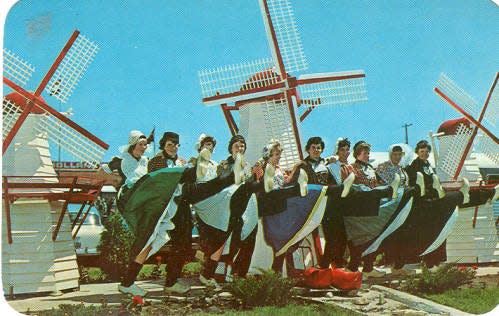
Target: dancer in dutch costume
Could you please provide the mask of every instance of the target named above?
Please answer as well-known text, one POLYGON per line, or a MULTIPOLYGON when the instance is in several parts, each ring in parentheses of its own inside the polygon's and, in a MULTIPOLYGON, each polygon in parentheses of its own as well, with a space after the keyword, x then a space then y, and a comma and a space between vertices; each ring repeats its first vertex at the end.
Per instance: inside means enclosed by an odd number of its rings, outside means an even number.
MULTIPOLYGON (((192 181, 185 183, 182 198, 191 203, 195 204, 197 200, 203 200, 214 194, 218 193, 226 187, 234 183, 234 175, 225 177, 226 180, 225 185, 218 185, 212 181, 218 177, 219 164, 210 158, 216 145, 216 141, 214 137, 205 134, 201 134, 194 148, 199 152, 198 158, 193 160, 196 172, 196 177, 194 182, 192 181)), ((228 237, 228 233, 222 229, 217 225, 209 225, 220 216, 220 212, 214 212, 212 213, 204 212, 198 207, 193 207, 197 214, 197 226, 199 231, 201 248, 204 254, 203 268, 199 278, 202 284, 219 289, 217 282, 213 278, 218 262, 218 255, 217 251, 223 246, 228 237)))
MULTIPOLYGON (((149 232, 149 240, 144 252, 147 252, 147 257, 152 255, 160 249, 164 243, 170 241, 172 252, 167 259, 167 276, 165 280, 165 292, 184 293, 190 291, 190 286, 179 281, 182 271, 183 265, 188 261, 192 254, 192 230, 193 226, 190 205, 186 202, 182 200, 178 200, 178 207, 174 210, 169 212, 167 216, 161 216, 159 219, 154 215, 155 223, 152 233, 149 232), (167 236, 165 240, 160 236, 167 236), (172 226, 168 228, 168 223, 172 226)), ((178 156, 178 150, 180 146, 180 137, 177 133, 169 131, 164 133, 159 142, 160 151, 148 162, 148 172, 153 173, 163 171, 177 170, 182 173, 177 182, 184 183, 191 173, 192 168, 187 168, 187 163, 185 159, 178 156)), ((162 202, 162 213, 157 212, 154 214, 160 214, 165 213, 165 206, 162 202)), ((171 202, 171 196, 163 202, 171 202)), ((155 210, 159 210, 158 206, 151 205, 155 210)))
MULTIPOLYGON (((396 144, 390 146, 388 152, 389 156, 389 160, 379 164, 376 169, 376 174, 386 183, 393 181, 397 174, 400 179, 400 187, 413 193, 413 197, 416 198, 421 194, 419 184, 409 187, 409 178, 407 173, 404 168, 413 160, 412 151, 408 145, 404 144, 396 144)), ((391 270, 392 275, 410 275, 415 274, 415 270, 404 268, 405 263, 397 258, 391 258, 390 256, 396 253, 386 246, 383 250, 384 256, 384 262, 387 264, 393 263, 393 266, 391 270)), ((406 220, 415 214, 414 209, 414 202, 406 220)), ((418 180, 417 183, 422 183, 422 174, 418 172, 417 176, 418 180)), ((381 236, 376 240, 379 243, 381 236)), ((397 235, 393 232, 393 236, 397 235)))
MULTIPOLYGON (((226 160, 221 161, 216 169, 214 163, 207 167, 216 178, 204 177, 207 182, 199 181, 184 184, 182 198, 190 202, 197 214, 205 261, 200 280, 203 284, 217 286, 216 282, 213 277, 219 261, 223 261, 232 267, 232 273, 241 276, 245 276, 249 268, 255 242, 257 218, 257 209, 256 198, 253 194, 263 189, 263 185, 256 181, 251 169, 244 159, 243 155, 246 149, 245 139, 241 135, 236 135, 231 138, 228 148, 230 155, 226 160), (216 174, 213 174, 213 170, 217 170, 216 174)), ((201 158, 209 153, 201 150, 197 163, 197 170, 199 170, 201 158)))
MULTIPOLYGON (((111 162, 102 166, 102 170, 109 174, 118 174, 122 177, 122 182, 117 195, 117 205, 118 209, 125 219, 130 230, 135 233, 134 228, 135 221, 131 218, 130 214, 125 212, 125 206, 133 192, 133 187, 137 181, 147 174, 147 167, 148 159, 143 155, 148 148, 147 138, 142 132, 134 130, 129 135, 128 144, 120 147, 122 153, 121 157, 113 157, 111 162)), ((136 260, 137 253, 130 252, 130 262, 128 265, 128 271, 124 271, 121 283, 118 287, 119 291, 123 293, 130 293, 134 295, 139 295, 144 296, 146 291, 134 284, 136 276, 142 267, 143 263, 140 259, 136 260)))
MULTIPOLYGON (((323 217, 322 224, 325 242, 325 247, 321 258, 318 265, 322 268, 327 268, 332 264, 338 268, 343 268, 347 262, 344 258, 347 245, 347 240, 343 216, 343 212, 347 211, 346 207, 342 207, 344 200, 334 201, 331 198, 328 202, 325 216, 323 217)), ((348 157, 350 154, 350 141, 346 138, 338 138, 334 152, 336 156, 323 162, 327 162, 328 179, 330 183, 341 184, 341 178, 340 173, 341 167, 348 164, 348 157)), ((310 151, 309 155, 313 155, 310 151)), ((325 149, 322 146, 322 151, 325 149)), ((350 198, 353 197, 351 193, 350 198)))

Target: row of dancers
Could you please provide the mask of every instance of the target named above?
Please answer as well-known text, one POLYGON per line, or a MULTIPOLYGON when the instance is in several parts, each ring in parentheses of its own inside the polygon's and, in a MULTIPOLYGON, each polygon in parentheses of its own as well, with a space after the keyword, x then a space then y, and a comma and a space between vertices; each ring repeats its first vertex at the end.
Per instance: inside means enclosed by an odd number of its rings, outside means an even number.
POLYGON ((199 156, 188 161, 178 156, 180 136, 173 132, 165 132, 159 143, 161 151, 149 160, 145 155, 148 148, 148 138, 140 131, 131 131, 127 144, 119 148, 122 154, 100 168, 110 177, 119 176, 118 208, 135 237, 130 253, 131 260, 118 288, 120 292, 144 296, 147 292, 134 283, 145 261, 167 243, 171 243, 172 254, 167 259, 167 276, 165 282, 165 292, 186 293, 191 287, 179 280, 184 263, 190 259, 193 224, 191 210, 195 212, 202 250, 204 254, 203 268, 199 278, 202 284, 220 288, 213 275, 220 260, 230 266, 232 277, 245 277, 252 262, 257 266, 264 246, 272 249, 271 268, 281 274, 285 262, 288 273, 293 270, 293 253, 304 239, 321 225, 325 241, 325 248, 318 264, 322 268, 335 267, 344 269, 345 273, 357 272, 361 264, 364 277, 382 277, 384 272, 373 267, 376 256, 383 253, 386 264, 393 264, 392 274, 403 275, 414 272, 404 268, 404 264, 424 262, 430 269, 446 260, 445 241, 457 216, 457 207, 477 206, 498 198, 499 188, 470 190, 469 182, 462 178, 459 190, 445 192, 428 159, 432 147, 424 140, 417 143, 415 149, 416 158, 406 168, 400 164, 404 156, 411 154, 409 147, 402 144, 390 146, 388 161, 382 163, 375 169, 369 162, 371 145, 365 141, 356 142, 351 151, 356 162, 349 164, 351 144, 348 139, 338 138, 332 157, 323 157, 326 143, 319 137, 310 137, 305 146, 306 158, 296 163, 291 170, 286 170, 279 165, 284 146, 277 140, 272 140, 262 149, 262 158, 252 165, 245 161, 246 141, 242 135, 233 135, 228 144, 228 157, 219 163, 210 158, 217 144, 213 136, 202 134, 195 145, 199 156), (263 243, 256 244, 259 226, 263 230, 263 243))

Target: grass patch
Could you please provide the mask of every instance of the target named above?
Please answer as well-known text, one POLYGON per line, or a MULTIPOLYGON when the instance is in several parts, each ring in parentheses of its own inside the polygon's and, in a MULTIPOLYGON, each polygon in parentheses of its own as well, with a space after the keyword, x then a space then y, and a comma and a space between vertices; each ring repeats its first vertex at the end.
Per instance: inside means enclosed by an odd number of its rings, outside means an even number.
POLYGON ((105 278, 105 277, 101 269, 100 268, 90 267, 92 268, 88 268, 86 272, 87 272, 88 276, 90 282, 99 282, 104 280, 105 278))
POLYGON ((99 306, 85 306, 82 304, 75 305, 67 304, 61 304, 58 309, 54 309, 50 310, 37 312, 36 314, 42 316, 93 316, 91 315, 103 316, 113 314, 113 310, 110 308, 99 306))
POLYGON ((463 289, 453 289, 440 294, 424 295, 424 297, 441 304, 445 305, 470 313, 481 314, 489 312, 499 304, 499 288, 487 288, 485 289, 469 288, 463 289))
MULTIPOLYGON (((166 277, 166 264, 145 264, 140 271, 138 276, 138 280, 146 280, 162 278, 166 277)), ((83 268, 81 282, 84 283, 95 283, 108 281, 112 281, 102 270, 101 268, 93 267, 83 268)), ((191 277, 199 274, 202 269, 202 264, 199 262, 190 262, 185 265, 182 272, 184 277, 191 277)))
POLYGON ((401 289, 416 295, 421 294, 439 294, 452 289, 456 289, 463 285, 471 283, 477 272, 473 269, 468 267, 460 266, 453 264, 441 264, 435 272, 433 272, 423 265, 421 274, 411 276, 401 285, 401 289))
MULTIPOLYGON (((278 316, 289 316, 298 315, 315 316, 328 315, 341 316, 354 315, 356 316, 361 314, 343 309, 343 308, 332 305, 315 304, 309 305, 304 305, 293 303, 283 307, 270 306, 258 307, 250 310, 238 311, 233 310, 222 312, 201 312, 190 314, 197 316, 217 315, 234 316, 265 316, 269 315, 278 316)), ((54 309, 35 313, 41 316, 102 316, 119 315, 122 313, 125 315, 160 315, 171 314, 171 310, 160 308, 154 305, 147 307, 147 310, 142 310, 142 313, 138 310, 125 311, 116 307, 100 306, 85 306, 81 304, 70 305, 66 304, 61 304, 58 309, 54 309)))
POLYGON ((228 285, 229 289, 237 299, 241 300, 244 307, 269 306, 285 306, 290 301, 293 294, 291 289, 296 285, 297 281, 292 279, 284 278, 278 274, 271 270, 260 270, 262 274, 260 275, 251 275, 246 278, 238 278, 228 285))
MULTIPOLYGON (((319 304, 315 305, 301 305, 291 304, 284 307, 267 306, 263 307, 258 307, 251 310, 243 311, 229 311, 218 315, 231 316, 265 316, 269 315, 276 316, 282 316, 303 315, 310 316, 333 315, 337 316, 356 315, 361 315, 361 314, 349 311, 333 305, 325 305, 319 304)), ((199 316, 214 315, 210 313, 196 313, 192 315, 199 316)))
POLYGON ((189 277, 197 275, 199 275, 202 269, 202 264, 199 262, 191 262, 184 265, 182 272, 185 277, 189 277))
MULTIPOLYGON (((222 315, 229 316, 268 316, 266 315, 279 316, 304 315, 310 316, 333 315, 337 315, 341 316, 346 315, 361 315, 344 309, 333 305, 301 305, 291 304, 283 307, 269 306, 262 307, 258 307, 254 309, 246 311, 232 311, 223 313, 222 315)), ((198 314, 193 314, 198 316, 207 315, 211 315, 207 313, 200 313, 198 314)))

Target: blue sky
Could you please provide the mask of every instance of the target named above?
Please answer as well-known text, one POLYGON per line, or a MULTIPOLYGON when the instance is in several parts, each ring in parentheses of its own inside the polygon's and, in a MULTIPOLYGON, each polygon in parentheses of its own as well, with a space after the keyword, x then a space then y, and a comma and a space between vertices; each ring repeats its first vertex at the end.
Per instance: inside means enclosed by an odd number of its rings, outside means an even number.
MULTIPOLYGON (((98 54, 67 104, 59 105, 58 101, 46 95, 46 99, 55 109, 73 107, 74 113, 72 119, 111 145, 104 161, 118 153, 118 146, 126 142, 130 129, 138 129, 148 134, 155 125, 157 141, 165 130, 177 131, 181 136, 181 156, 188 157, 194 154, 193 145, 201 132, 214 135, 219 143, 214 156, 216 160, 227 156, 226 145, 230 135, 220 108, 202 106, 197 72, 202 69, 271 57, 257 0, 240 1, 218 0, 171 1, 147 0, 142 1, 92 0, 83 1, 21 0, 10 10, 5 25, 4 46, 32 63, 38 69, 28 85, 29 90, 35 88, 72 32, 76 28, 100 46, 98 54)), ((387 151, 388 145, 405 140, 402 126, 405 122, 414 124, 409 130, 410 144, 427 137, 430 130, 435 131, 442 121, 460 116, 440 100, 432 91, 441 72, 446 73, 482 105, 499 65, 499 8, 489 0, 393 1, 361 1, 291 0, 310 69, 297 74, 363 69, 366 73, 369 102, 347 106, 322 108, 313 111, 301 126, 303 139, 318 135, 326 139, 326 153, 330 153, 338 136, 348 136, 353 142, 362 139, 371 142, 374 151, 387 151)))

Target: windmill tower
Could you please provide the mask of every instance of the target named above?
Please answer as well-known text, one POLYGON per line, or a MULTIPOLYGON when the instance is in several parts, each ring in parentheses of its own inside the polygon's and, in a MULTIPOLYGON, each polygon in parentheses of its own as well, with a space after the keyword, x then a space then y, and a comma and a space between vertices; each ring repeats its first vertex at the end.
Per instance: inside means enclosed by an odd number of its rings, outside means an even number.
POLYGON ((95 166, 101 159, 108 147, 104 142, 48 105, 41 95, 44 90, 51 96, 66 103, 97 51, 97 46, 75 30, 70 38, 34 92, 23 89, 34 71, 33 67, 9 51, 4 50, 4 65, 3 84, 14 91, 4 96, 3 103, 3 167, 2 171, 3 191, 2 265, 3 289, 5 293, 14 294, 36 292, 53 292, 77 287, 79 276, 71 233, 71 223, 65 214, 69 203, 90 204, 96 199, 102 186, 102 181, 75 177, 59 178, 53 168, 49 148, 49 141, 83 162, 95 166))
MULTIPOLYGON (((490 169, 494 175, 499 171, 499 140, 494 132, 499 111, 499 90, 497 86, 499 78, 499 73, 496 74, 481 111, 475 100, 444 74, 441 75, 437 86, 434 90, 436 94, 460 113, 463 117, 459 119, 444 122, 440 128, 438 158, 436 164, 438 176, 445 180, 455 181, 460 177, 467 177, 472 183, 472 190, 484 187, 492 188, 497 184, 489 180, 483 169, 490 169)), ((460 209, 458 220, 447 242, 448 256, 448 261, 469 263, 484 262, 499 262, 499 239, 496 228, 497 216, 494 216, 493 205, 486 204, 478 207, 460 209)))
MULTIPOLYGON (((307 63, 291 6, 288 0, 259 0, 260 7, 269 45, 271 57, 248 62, 199 71, 199 77, 204 105, 220 105, 232 135, 239 133, 245 137, 247 144, 246 158, 251 164, 261 157, 262 148, 272 139, 278 139, 283 146, 280 165, 286 169, 291 169, 296 162, 303 159, 303 145, 299 124, 318 106, 348 104, 367 100, 363 71, 335 72, 295 75, 307 69, 307 63), (239 112, 239 124, 238 126, 232 112, 239 112)), ((252 267, 268 268, 272 260, 272 251, 266 248, 260 224, 254 258, 258 258, 260 263, 252 263, 252 267)), ((308 242, 310 251, 308 257, 316 261, 316 254, 322 252, 318 234, 314 233, 314 239, 307 238, 304 242, 308 242)))
POLYGON ((259 0, 262 16, 272 57, 249 62, 200 71, 199 75, 204 105, 220 105, 232 135, 239 133, 247 139, 247 151, 245 155, 250 162, 255 162, 261 155, 261 150, 271 138, 278 139, 284 146, 280 165, 289 169, 299 160, 303 159, 303 144, 300 134, 299 122, 303 121, 315 107, 329 105, 347 104, 367 100, 364 79, 365 75, 363 71, 307 74, 296 77, 297 72, 307 70, 307 63, 289 0, 259 0), (232 112, 239 111, 239 124, 238 126, 232 112))

